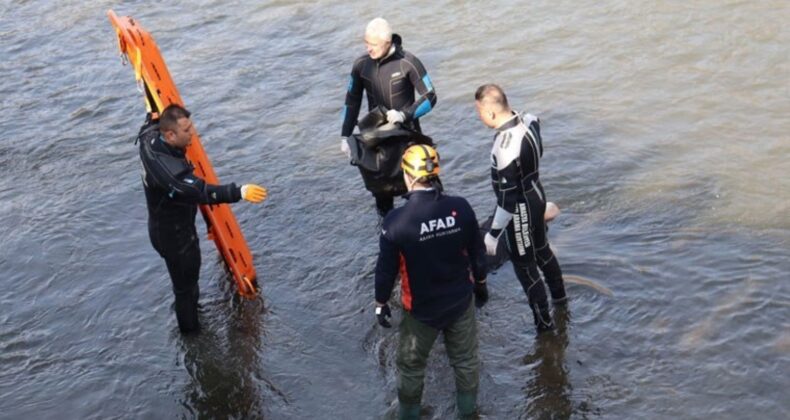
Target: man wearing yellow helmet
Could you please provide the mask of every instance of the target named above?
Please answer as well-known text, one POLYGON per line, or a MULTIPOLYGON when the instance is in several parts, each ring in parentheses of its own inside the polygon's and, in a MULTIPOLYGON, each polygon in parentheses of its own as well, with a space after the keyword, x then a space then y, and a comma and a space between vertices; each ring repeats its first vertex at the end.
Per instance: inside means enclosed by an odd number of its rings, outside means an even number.
POLYGON ((425 368, 431 348, 439 333, 443 332, 448 357, 455 372, 458 409, 461 417, 471 416, 476 410, 476 400, 479 377, 477 334, 474 305, 481 307, 488 299, 486 284, 485 250, 474 211, 464 198, 444 195, 438 175, 440 171, 438 154, 431 146, 414 144, 405 151, 402 161, 405 183, 410 191, 404 196, 409 201, 403 206, 393 210, 383 219, 375 281, 376 314, 379 324, 387 328, 391 327, 387 318, 392 316, 388 305, 398 273, 401 278, 401 297, 404 313, 399 328, 399 343, 397 356, 399 409, 401 418, 418 418, 422 393, 425 368))

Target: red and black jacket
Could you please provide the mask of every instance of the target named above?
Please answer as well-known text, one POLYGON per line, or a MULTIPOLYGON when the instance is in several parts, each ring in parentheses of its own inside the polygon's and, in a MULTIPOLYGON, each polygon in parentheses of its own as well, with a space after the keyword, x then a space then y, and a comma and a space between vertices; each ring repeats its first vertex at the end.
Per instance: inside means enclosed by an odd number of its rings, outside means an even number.
POLYGON ((376 301, 386 303, 391 296, 397 276, 401 274, 402 301, 403 308, 419 321, 438 329, 447 327, 460 317, 467 308, 472 297, 473 281, 483 281, 486 275, 485 250, 474 211, 464 198, 438 194, 433 190, 418 190, 405 195, 408 201, 405 205, 390 212, 384 220, 380 237, 380 251, 376 267, 375 288, 376 301))

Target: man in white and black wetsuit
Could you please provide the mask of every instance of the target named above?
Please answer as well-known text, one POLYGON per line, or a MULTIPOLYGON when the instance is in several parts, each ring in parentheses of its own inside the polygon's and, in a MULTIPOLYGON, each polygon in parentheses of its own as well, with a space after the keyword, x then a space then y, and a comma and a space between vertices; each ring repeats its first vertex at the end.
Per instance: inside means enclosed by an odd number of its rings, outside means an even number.
POLYGON ((567 301, 561 269, 548 243, 544 218, 546 207, 545 193, 539 179, 539 162, 543 150, 539 120, 531 114, 519 115, 511 110, 504 92, 498 85, 488 84, 480 87, 475 93, 476 107, 481 121, 488 127, 496 130, 492 152, 492 167, 491 171, 493 188, 497 198, 497 207, 491 227, 484 240, 489 254, 494 255, 500 237, 505 232, 509 252, 516 274, 527 296, 538 332, 553 329, 545 288, 538 272, 540 266, 555 305, 565 305, 567 301))
MULTIPOLYGON (((349 154, 347 139, 352 134, 359 115, 364 91, 367 97, 368 108, 369 112, 378 106, 385 108, 388 123, 397 123, 421 133, 419 118, 431 111, 438 101, 430 77, 419 59, 403 49, 401 37, 393 33, 388 22, 381 18, 375 18, 366 26, 365 42, 368 53, 358 58, 354 63, 349 78, 343 113, 343 122, 341 132, 341 149, 344 153, 349 154), (415 91, 419 96, 415 98, 415 91)), ((393 196, 384 194, 375 195, 377 208, 382 216, 393 208, 393 196)), ((394 160, 401 156, 393 156, 394 160)))

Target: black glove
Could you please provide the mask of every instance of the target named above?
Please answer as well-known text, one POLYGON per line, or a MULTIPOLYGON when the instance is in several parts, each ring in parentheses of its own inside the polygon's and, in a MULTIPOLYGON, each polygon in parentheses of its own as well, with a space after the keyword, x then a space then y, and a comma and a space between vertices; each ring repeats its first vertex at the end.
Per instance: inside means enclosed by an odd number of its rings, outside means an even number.
POLYGON ((391 318, 391 312, 389 306, 385 303, 382 307, 377 305, 375 311, 378 322, 382 327, 387 328, 391 328, 391 325, 387 318, 391 318))
POLYGON ((474 285, 475 305, 478 308, 482 308, 487 302, 489 298, 487 287, 487 282, 478 283, 476 281, 474 285))

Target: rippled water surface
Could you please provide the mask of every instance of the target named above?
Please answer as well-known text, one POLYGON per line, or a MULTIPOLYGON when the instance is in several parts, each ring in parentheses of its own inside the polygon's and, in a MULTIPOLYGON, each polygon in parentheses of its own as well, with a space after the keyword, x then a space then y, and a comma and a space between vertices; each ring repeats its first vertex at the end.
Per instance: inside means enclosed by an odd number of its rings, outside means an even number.
MULTIPOLYGON (((784 1, 628 2, 624 1, 452 2, 221 2, 217 0, 161 2, 2 0, 0 4, 0 229, 0 418, 386 418, 396 410, 395 333, 376 328, 371 310, 378 220, 355 168, 346 164, 337 147, 346 78, 355 57, 364 53, 361 34, 368 19, 384 14, 428 68, 440 97, 436 109, 423 119, 423 129, 439 142, 447 190, 468 197, 482 220, 494 206, 487 171, 491 134, 475 119, 473 89, 485 81, 503 84, 515 106, 541 116, 546 146, 541 175, 549 197, 564 209, 549 237, 566 273, 591 279, 612 290, 613 297, 571 283, 571 310, 564 334, 536 340, 523 293, 509 265, 490 277, 491 301, 479 314, 482 368, 479 406, 484 418, 787 418, 790 412, 790 254, 790 5, 784 1), (104 13, 109 9, 134 17, 155 36, 222 180, 264 183, 271 191, 264 205, 237 204, 233 207, 255 256, 264 298, 251 302, 236 299, 212 243, 203 240, 201 335, 187 339, 177 334, 168 272, 147 238, 145 206, 133 138, 145 114, 129 67, 120 65, 113 31, 104 13)), ((424 399, 425 418, 454 417, 453 379, 440 345, 429 362, 424 399)))

